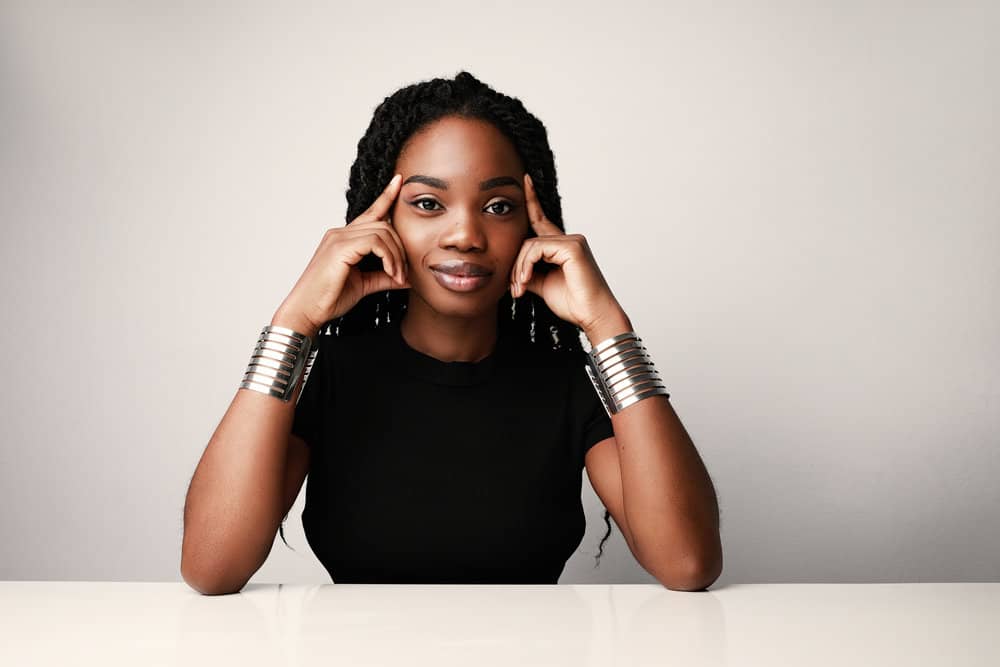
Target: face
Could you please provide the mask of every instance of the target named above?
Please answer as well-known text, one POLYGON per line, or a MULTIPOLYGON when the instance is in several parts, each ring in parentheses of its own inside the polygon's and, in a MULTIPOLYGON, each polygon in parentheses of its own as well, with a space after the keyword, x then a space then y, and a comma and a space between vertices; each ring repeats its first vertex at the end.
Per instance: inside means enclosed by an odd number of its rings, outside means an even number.
POLYGON ((401 151, 394 172, 402 174, 402 186, 391 212, 392 224, 403 244, 409 265, 410 299, 423 299, 433 311, 453 316, 474 317, 490 314, 509 287, 511 269, 530 228, 522 185, 524 167, 512 144, 496 127, 484 121, 446 116, 410 138, 401 151), (464 274, 486 272, 486 276, 451 276, 433 267, 455 261, 473 264, 457 269, 464 274))

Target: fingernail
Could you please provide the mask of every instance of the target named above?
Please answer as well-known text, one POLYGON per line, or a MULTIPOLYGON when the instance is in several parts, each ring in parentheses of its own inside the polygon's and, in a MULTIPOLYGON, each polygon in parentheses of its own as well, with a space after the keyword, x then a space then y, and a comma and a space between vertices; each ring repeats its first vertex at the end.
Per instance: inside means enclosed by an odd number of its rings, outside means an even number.
POLYGON ((395 174, 390 182, 390 185, 394 185, 401 177, 401 174, 396 173, 398 174, 395 174))

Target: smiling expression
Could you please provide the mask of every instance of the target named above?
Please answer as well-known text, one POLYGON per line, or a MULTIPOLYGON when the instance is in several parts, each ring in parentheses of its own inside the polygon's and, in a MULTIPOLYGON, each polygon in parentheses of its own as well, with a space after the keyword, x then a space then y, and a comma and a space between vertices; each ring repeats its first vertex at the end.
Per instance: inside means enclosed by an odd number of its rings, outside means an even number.
POLYGON ((402 186, 391 212, 392 225, 400 237, 407 255, 412 298, 421 298, 434 310, 444 314, 474 316, 489 313, 509 288, 511 268, 529 231, 523 184, 524 166, 513 145, 495 126, 486 121, 448 116, 437 121, 410 137, 402 149, 394 172, 402 174, 402 186), (442 265, 467 277, 448 276, 430 267, 442 265), (477 266, 460 266, 460 261, 477 266), (478 277, 467 274, 488 273, 478 277))

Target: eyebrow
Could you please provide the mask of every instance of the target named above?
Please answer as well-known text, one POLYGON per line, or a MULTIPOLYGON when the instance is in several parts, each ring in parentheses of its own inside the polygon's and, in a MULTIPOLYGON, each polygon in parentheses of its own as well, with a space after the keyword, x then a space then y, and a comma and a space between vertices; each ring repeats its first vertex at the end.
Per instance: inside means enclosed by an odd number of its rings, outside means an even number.
MULTIPOLYGON (((503 186, 511 185, 519 188, 523 190, 523 186, 519 181, 512 177, 508 176, 501 176, 485 180, 480 183, 480 191, 484 191, 503 186)), ((443 190, 448 190, 448 182, 442 179, 424 175, 417 174, 409 177, 404 181, 402 185, 413 182, 420 183, 443 190)))

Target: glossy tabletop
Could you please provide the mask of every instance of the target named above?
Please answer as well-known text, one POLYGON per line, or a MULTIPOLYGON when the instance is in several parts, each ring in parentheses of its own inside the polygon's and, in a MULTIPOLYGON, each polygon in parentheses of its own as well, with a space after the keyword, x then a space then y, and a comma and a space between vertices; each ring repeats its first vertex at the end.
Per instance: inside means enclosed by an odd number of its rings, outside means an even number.
POLYGON ((202 596, 183 583, 85 582, 20 582, 0 581, 0 665, 328 665, 443 665, 520 667, 526 665, 672 665, 691 667, 706 665, 1000 665, 1000 583, 850 584, 742 584, 701 592, 678 592, 653 584, 576 585, 248 585, 238 595, 202 596))

